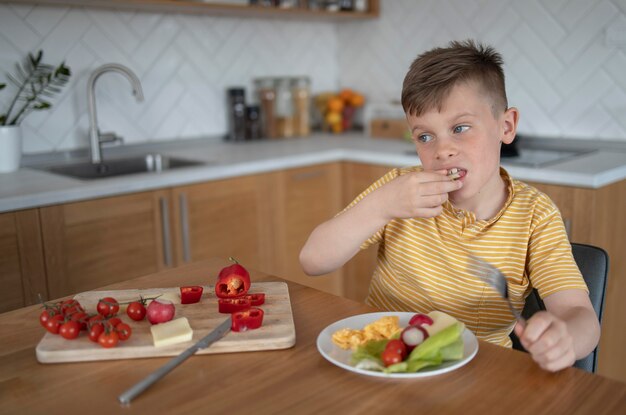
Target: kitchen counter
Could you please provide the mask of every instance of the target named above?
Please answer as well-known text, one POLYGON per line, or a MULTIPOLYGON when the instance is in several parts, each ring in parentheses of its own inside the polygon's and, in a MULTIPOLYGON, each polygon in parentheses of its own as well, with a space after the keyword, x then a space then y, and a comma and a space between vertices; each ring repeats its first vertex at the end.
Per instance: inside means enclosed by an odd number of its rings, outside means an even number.
MULTIPOLYGON (((481 414, 492 413, 517 414, 592 413, 597 414, 626 413, 626 384, 571 368, 553 374, 540 369, 528 354, 479 341, 478 354, 466 365, 448 373, 416 379, 384 379, 352 373, 326 361, 316 348, 317 335, 329 324, 349 316, 378 311, 368 306, 287 281, 291 300, 296 336, 296 346, 284 350, 212 354, 192 357, 123 408, 117 401, 118 395, 167 362, 169 358, 152 358, 76 363, 41 364, 36 361, 35 347, 45 334, 37 319, 42 309, 36 305, 0 314, 0 405, 2 413, 62 413, 82 410, 87 412, 141 414, 157 413, 178 414, 212 413, 245 414, 396 413, 440 414, 445 413, 481 414)), ((107 287, 111 289, 170 287, 181 285, 212 284, 219 269, 228 264, 226 260, 215 259, 149 275, 107 287)), ((283 281, 277 277, 249 269, 253 281, 283 281)))
MULTIPOLYGON (((143 173, 90 181, 80 180, 49 173, 26 166, 14 173, 0 174, 0 213, 10 211, 168 187, 317 164, 342 161, 358 162, 399 167, 420 164, 412 144, 400 140, 374 139, 355 133, 337 136, 318 134, 306 138, 236 143, 230 143, 215 139, 187 140, 167 143, 121 147, 105 150, 105 157, 129 156, 156 151, 166 155, 206 162, 205 165, 167 171, 160 173, 143 173)), ((541 168, 524 167, 510 164, 503 158, 503 165, 513 177, 522 180, 581 187, 598 188, 626 178, 626 151, 599 150, 541 168)))

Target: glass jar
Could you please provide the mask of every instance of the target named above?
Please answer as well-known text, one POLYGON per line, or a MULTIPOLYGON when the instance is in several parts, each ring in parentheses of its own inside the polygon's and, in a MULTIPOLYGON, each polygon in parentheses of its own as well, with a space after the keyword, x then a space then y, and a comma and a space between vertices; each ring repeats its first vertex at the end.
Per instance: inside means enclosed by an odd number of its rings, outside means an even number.
POLYGON ((260 107, 261 124, 262 132, 262 136, 266 138, 277 138, 275 108, 276 94, 273 78, 259 78, 254 81, 256 90, 256 93, 260 107))
POLYGON ((309 136, 311 131, 310 106, 310 79, 307 77, 297 77, 292 80, 292 89, 294 112, 294 133, 298 136, 309 136))
POLYGON ((294 114, 293 97, 290 78, 279 78, 276 82, 276 103, 275 107, 276 113, 276 128, 277 136, 287 138, 294 136, 294 114))

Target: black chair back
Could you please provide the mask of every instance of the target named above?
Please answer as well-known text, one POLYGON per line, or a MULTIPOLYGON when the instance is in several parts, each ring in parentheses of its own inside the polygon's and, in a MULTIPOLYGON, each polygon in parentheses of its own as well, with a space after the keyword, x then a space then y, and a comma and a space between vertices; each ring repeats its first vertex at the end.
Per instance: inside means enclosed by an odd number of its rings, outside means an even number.
MULTIPOLYGON (((591 302, 601 324, 602 321, 609 263, 609 258, 607 252, 600 248, 585 244, 571 243, 573 256, 588 287, 591 302)), ((545 306, 536 289, 533 289, 526 301, 522 315, 526 318, 530 318, 536 311, 545 310, 545 306)), ((597 366, 598 347, 597 346, 591 354, 575 362, 574 366, 589 372, 595 373, 597 366)), ((511 333, 511 338, 513 342, 513 348, 519 350, 524 350, 515 333, 511 333)))

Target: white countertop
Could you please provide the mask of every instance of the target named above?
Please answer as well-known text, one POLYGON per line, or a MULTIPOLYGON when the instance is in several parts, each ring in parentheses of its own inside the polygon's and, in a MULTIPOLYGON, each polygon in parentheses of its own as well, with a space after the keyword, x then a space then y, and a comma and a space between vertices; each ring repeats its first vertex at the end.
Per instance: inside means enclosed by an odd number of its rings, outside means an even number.
MULTIPOLYGON (((400 167, 419 164, 419 158, 411 151, 415 149, 410 143, 396 140, 366 138, 359 134, 331 136, 324 133, 305 138, 237 143, 220 142, 213 139, 181 141, 160 146, 156 150, 162 154, 206 162, 206 165, 171 170, 159 173, 143 173, 89 181, 74 179, 29 168, 22 168, 15 173, 0 174, 0 212, 10 211, 168 187, 330 162, 348 161, 400 167)), ((601 150, 542 168, 534 168, 509 165, 503 159, 503 166, 516 179, 546 183, 591 188, 599 188, 626 178, 626 152, 601 150)), ((130 157, 141 150, 128 147, 123 155, 130 157)))

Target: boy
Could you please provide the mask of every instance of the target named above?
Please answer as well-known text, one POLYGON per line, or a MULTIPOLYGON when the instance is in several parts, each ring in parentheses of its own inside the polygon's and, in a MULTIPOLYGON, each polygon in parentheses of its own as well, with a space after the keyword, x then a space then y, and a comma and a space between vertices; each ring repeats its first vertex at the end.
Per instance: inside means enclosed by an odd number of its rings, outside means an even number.
POLYGON ((301 265, 308 275, 325 274, 339 268, 360 250, 379 242, 379 253, 366 302, 375 307, 392 311, 428 312, 437 309, 453 315, 483 340, 510 347, 509 334, 513 329, 534 360, 546 370, 555 371, 568 367, 591 352, 598 343, 600 328, 583 280, 573 258, 560 213, 551 200, 534 188, 511 178, 500 166, 500 145, 514 140, 519 115, 517 108, 508 108, 501 56, 491 48, 466 41, 450 43, 447 48, 436 48, 421 55, 412 63, 403 83, 402 104, 422 166, 392 170, 359 195, 345 210, 313 231, 300 254, 301 265), (534 286, 546 304, 547 311, 537 313, 523 325, 517 324, 506 304, 495 292, 468 270, 468 251, 499 268, 505 274, 513 306, 521 311, 526 297, 534 286))

